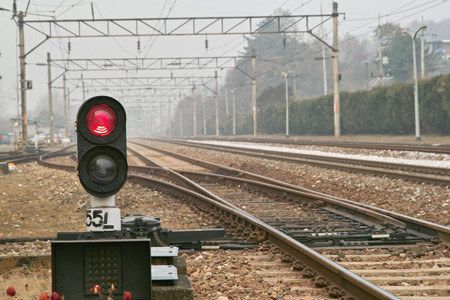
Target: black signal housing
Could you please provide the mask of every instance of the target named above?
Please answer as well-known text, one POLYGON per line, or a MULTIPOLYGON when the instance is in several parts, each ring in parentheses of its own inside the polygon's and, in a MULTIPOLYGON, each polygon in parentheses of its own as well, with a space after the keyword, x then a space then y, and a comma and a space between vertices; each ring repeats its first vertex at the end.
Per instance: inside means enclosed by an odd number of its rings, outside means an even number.
POLYGON ((107 197, 115 194, 121 189, 126 180, 128 167, 127 163, 126 140, 126 114, 124 109, 120 102, 109 96, 96 96, 84 102, 79 109, 77 117, 77 125, 78 174, 80 182, 87 192, 94 196, 101 197, 107 197))

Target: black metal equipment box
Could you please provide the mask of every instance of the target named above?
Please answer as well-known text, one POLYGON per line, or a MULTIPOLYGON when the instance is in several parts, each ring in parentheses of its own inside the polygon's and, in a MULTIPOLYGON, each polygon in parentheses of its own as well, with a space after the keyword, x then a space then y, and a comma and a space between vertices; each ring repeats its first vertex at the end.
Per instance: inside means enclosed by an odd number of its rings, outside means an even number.
POLYGON ((115 240, 71 240, 55 241, 51 243, 52 263, 52 291, 64 294, 66 299, 98 299, 98 295, 94 294, 90 289, 97 285, 101 287, 103 294, 109 294, 109 288, 114 284, 114 300, 123 298, 123 294, 126 290, 131 293, 133 300, 151 300, 151 239, 117 239, 115 240))

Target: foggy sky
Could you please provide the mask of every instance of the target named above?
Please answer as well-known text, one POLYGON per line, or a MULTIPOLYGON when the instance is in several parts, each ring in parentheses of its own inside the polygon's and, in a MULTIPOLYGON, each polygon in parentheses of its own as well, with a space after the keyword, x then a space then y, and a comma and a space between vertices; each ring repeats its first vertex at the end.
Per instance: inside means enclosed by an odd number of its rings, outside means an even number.
MULTIPOLYGON (((67 50, 68 39, 50 39, 27 57, 27 80, 33 80, 33 90, 26 91, 29 110, 38 109, 38 100, 47 97, 47 68, 33 65, 33 63, 45 63, 47 52, 51 53, 53 59, 62 58, 110 58, 212 56, 229 55, 238 55, 245 45, 243 37, 232 35, 228 36, 208 36, 209 50, 205 50, 204 36, 170 37, 141 37, 141 52, 137 50, 137 38, 85 38, 71 39, 72 50, 69 57, 67 50)), ((253 0, 249 1, 187 0, 136 0, 132 1, 114 0, 99 0, 94 2, 94 15, 95 19, 108 18, 146 18, 171 17, 250 16, 269 16, 278 8, 291 11, 299 7, 293 14, 319 14, 321 4, 324 13, 331 13, 331 1, 309 0, 253 0)), ((373 33, 363 34, 374 30, 378 23, 378 13, 382 16, 381 23, 394 22, 405 26, 414 20, 420 20, 421 16, 426 20, 438 21, 450 17, 450 1, 440 4, 444 0, 437 0, 426 5, 431 0, 339 0, 339 12, 345 12, 346 21, 342 15, 339 19, 339 35, 344 37, 346 33, 363 37, 371 37, 373 33)), ((7 101, 10 113, 16 112, 16 89, 17 64, 16 43, 17 26, 11 18, 11 12, 0 11, 0 77, 0 101, 7 101)), ((91 2, 75 0, 31 0, 29 11, 28 20, 49 19, 43 16, 30 15, 38 10, 40 15, 57 16, 57 19, 92 19, 91 2)), ((136 74, 126 74, 122 72, 84 72, 84 77, 131 76, 170 76, 170 71, 141 71, 136 74)), ((25 32, 26 45, 24 50, 28 51, 44 39, 43 35, 26 27, 25 32)), ((201 75, 213 75, 214 70, 180 70, 174 71, 174 76, 201 75)), ((11 10, 13 0, 0 0, 0 7, 11 10)), ((71 100, 81 100, 82 94, 80 88, 71 94, 71 100)), ((25 11, 27 1, 23 0, 17 2, 19 11, 25 11)), ((58 76, 63 71, 52 67, 52 78, 58 76)), ((69 73, 67 77, 78 78, 81 74, 69 73)), ((57 87, 62 87, 62 78, 53 84, 57 87)), ((329 20, 326 25, 329 32, 333 24, 329 20)), ((54 93, 62 95, 62 90, 55 89, 54 93)), ((219 74, 223 79, 225 75, 224 71, 219 74)), ((72 108, 72 117, 77 108, 72 108)), ((331 34, 328 40, 331 42, 331 34)))

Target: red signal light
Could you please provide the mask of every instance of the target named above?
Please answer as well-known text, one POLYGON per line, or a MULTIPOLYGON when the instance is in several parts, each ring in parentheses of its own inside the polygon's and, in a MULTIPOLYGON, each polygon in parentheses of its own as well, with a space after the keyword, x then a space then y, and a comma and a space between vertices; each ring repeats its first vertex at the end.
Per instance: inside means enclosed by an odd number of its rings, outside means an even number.
POLYGON ((115 112, 112 108, 105 104, 100 104, 91 108, 87 114, 86 119, 87 128, 94 134, 98 136, 104 136, 108 135, 113 132, 116 127, 117 123, 117 116, 115 112))

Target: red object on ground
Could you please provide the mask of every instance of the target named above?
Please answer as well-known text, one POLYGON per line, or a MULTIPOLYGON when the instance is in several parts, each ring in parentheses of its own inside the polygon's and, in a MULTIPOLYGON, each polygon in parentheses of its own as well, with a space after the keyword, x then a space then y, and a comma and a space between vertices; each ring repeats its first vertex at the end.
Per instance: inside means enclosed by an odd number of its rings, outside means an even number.
POLYGON ((12 297, 16 295, 16 291, 15 291, 14 287, 10 286, 9 288, 8 286, 6 293, 7 295, 12 297))

